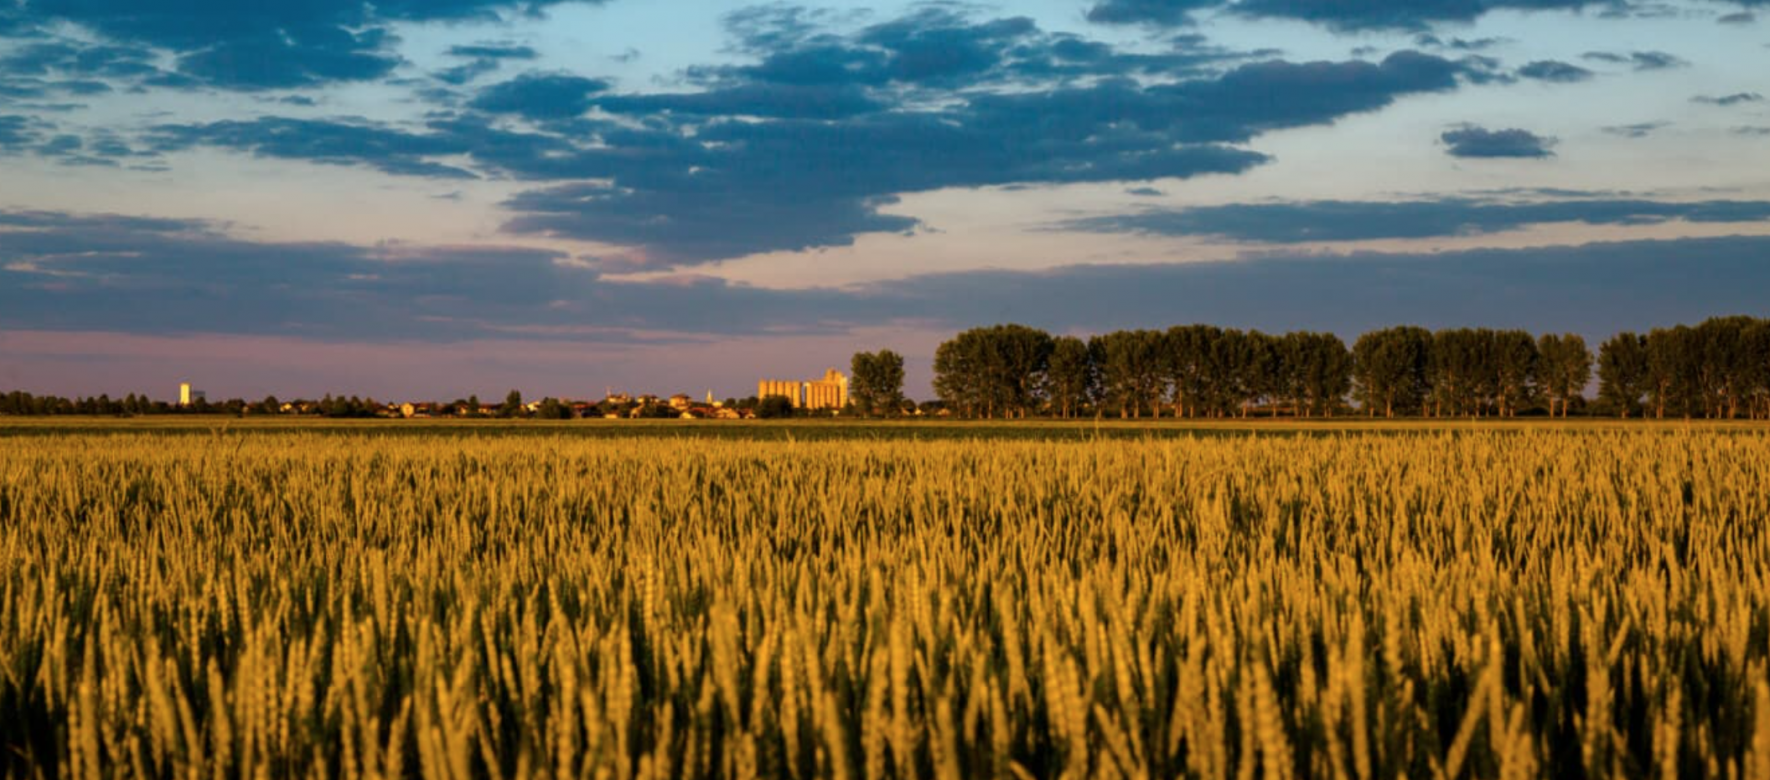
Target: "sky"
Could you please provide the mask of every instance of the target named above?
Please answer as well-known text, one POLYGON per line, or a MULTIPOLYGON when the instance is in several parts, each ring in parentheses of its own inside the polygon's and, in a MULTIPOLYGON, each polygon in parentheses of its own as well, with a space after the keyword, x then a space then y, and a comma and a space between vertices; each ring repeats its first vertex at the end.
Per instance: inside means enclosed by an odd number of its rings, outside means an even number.
POLYGON ((1054 0, 1000 4, 599 0, 314 0, 279 4, 212 0, 0 0, 0 391, 169 398, 188 380, 214 398, 338 394, 444 400, 475 394, 598 398, 607 390, 745 397, 761 378, 813 378, 857 352, 889 348, 906 356, 909 396, 930 398, 931 358, 939 342, 968 327, 1013 321, 1071 335, 1202 322, 1268 331, 1329 330, 1346 340, 1387 325, 1516 327, 1603 337, 1725 314, 1770 316, 1770 0, 1640 2, 1569 0, 1054 0))

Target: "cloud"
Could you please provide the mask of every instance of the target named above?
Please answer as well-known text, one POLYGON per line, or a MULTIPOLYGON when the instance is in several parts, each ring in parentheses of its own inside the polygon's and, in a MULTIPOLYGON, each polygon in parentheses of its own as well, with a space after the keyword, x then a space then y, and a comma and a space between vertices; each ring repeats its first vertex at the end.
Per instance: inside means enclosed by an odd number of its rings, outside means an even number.
POLYGON ((1100 0, 1088 10, 1086 17, 1089 21, 1104 24, 1141 24, 1171 26, 1185 25, 1191 22, 1191 14, 1199 10, 1219 6, 1220 0, 1100 0))
MULTIPOLYGON (((309 0, 302 2, 235 2, 231 0, 187 0, 171 3, 130 0, 32 0, 28 16, 45 25, 61 22, 76 25, 119 45, 167 51, 175 56, 178 74, 193 83, 226 89, 257 90, 315 86, 324 83, 372 80, 386 76, 401 60, 390 52, 389 25, 400 22, 455 21, 493 21, 514 14, 533 14, 565 0, 309 0)), ((594 3, 602 0, 568 0, 594 3)))
POLYGON ((9 78, 54 76, 84 79, 130 79, 157 74, 160 70, 153 63, 154 55, 151 50, 141 47, 83 43, 65 40, 50 40, 24 44, 0 58, 0 72, 5 72, 9 78))
POLYGON ((1340 0, 1121 0, 1098 0, 1087 12, 1088 20, 1096 23, 1171 26, 1191 24, 1197 12, 1219 9, 1250 17, 1300 20, 1321 25, 1338 31, 1397 30, 1424 30, 1443 23, 1469 23, 1492 11, 1506 10, 1523 11, 1578 11, 1593 7, 1616 7, 1614 0, 1433 0, 1429 2, 1414 0, 1363 0, 1359 2, 1340 0))
POLYGON ((1730 107, 1746 103, 1763 101, 1763 95, 1753 92, 1742 92, 1719 96, 1699 95, 1691 98, 1691 102, 1722 107, 1730 107))
POLYGON ((844 332, 901 322, 949 330, 1015 320, 1057 331, 1089 332, 1197 321, 1278 331, 1300 328, 1331 330, 1346 336, 1393 324, 1513 326, 1602 336, 1619 329, 1695 321, 1714 313, 1769 314, 1760 291, 1770 284, 1770 237, 1739 237, 1418 254, 1291 255, 1166 265, 1083 266, 1030 272, 980 271, 926 275, 844 289, 770 290, 693 277, 628 283, 609 280, 557 253, 519 247, 358 246, 333 243, 264 243, 236 240, 201 222, 0 211, 0 329, 43 331, 111 331, 150 335, 232 334, 286 336, 335 343, 398 342, 456 343, 493 337, 541 342, 649 330, 702 338, 844 332))
POLYGON ((1751 12, 1742 11, 1722 15, 1717 18, 1717 23, 1731 25, 1747 25, 1755 22, 1756 18, 1755 14, 1751 12))
POLYGON ((1590 80, 1595 74, 1590 70, 1568 63, 1551 60, 1541 60, 1532 62, 1520 68, 1517 73, 1520 77, 1556 83, 1575 83, 1590 80))
POLYGON ((713 121, 695 128, 696 146, 674 146, 656 134, 632 134, 634 139, 660 143, 624 154, 619 145, 579 156, 588 177, 613 179, 611 185, 573 185, 516 197, 507 205, 522 214, 508 224, 512 231, 641 245, 656 264, 693 264, 751 252, 845 245, 859 232, 903 231, 914 221, 876 213, 897 194, 945 188, 1011 184, 1139 180, 1240 172, 1265 160, 1262 154, 1217 145, 1238 143, 1275 129, 1327 123, 1343 116, 1383 108, 1402 95, 1454 89, 1463 66, 1429 55, 1402 51, 1378 64, 1270 61, 1239 66, 1216 77, 1149 86, 1117 81, 1039 91, 973 94, 966 103, 939 111, 879 112, 834 123, 791 118, 768 122, 713 121))
POLYGON ((0 228, 62 232, 70 237, 108 235, 130 236, 155 234, 210 233, 218 228, 215 224, 204 220, 165 218, 115 214, 85 214, 40 210, 0 210, 0 228))
POLYGON ((610 85, 605 81, 567 74, 525 74, 514 79, 486 88, 472 101, 471 106, 477 110, 493 113, 513 114, 533 120, 567 119, 583 115, 592 105, 592 96, 607 90, 610 85))
POLYGON ((1471 22, 1490 12, 1502 10, 1533 11, 1578 11, 1589 7, 1606 6, 1608 2, 1589 0, 1435 0, 1431 3, 1412 0, 1372 0, 1350 3, 1339 0, 1242 0, 1233 6, 1237 12, 1251 16, 1298 19, 1313 22, 1339 30, 1401 29, 1422 30, 1438 24, 1471 22))
POLYGON ((507 231, 616 245, 645 268, 688 266, 756 253, 845 246, 864 233, 904 233, 922 225, 917 215, 888 213, 903 194, 950 188, 1155 180, 1243 172, 1269 159, 1241 145, 1273 130, 1328 124, 1348 116, 1382 109, 1407 96, 1451 91, 1488 73, 1487 66, 1414 51, 1398 51, 1379 62, 1255 60, 1181 36, 1169 52, 1135 53, 1068 35, 1047 34, 1025 19, 970 20, 943 6, 839 34, 820 27, 822 16, 777 7, 729 19, 740 47, 754 61, 686 71, 687 92, 615 92, 603 81, 561 74, 531 74, 481 89, 458 113, 434 115, 420 128, 342 121, 267 119, 166 128, 167 148, 208 145, 276 157, 365 166, 395 174, 448 177, 472 173, 546 183, 509 199, 507 231), (526 129, 513 130, 507 118, 529 119, 526 129))
POLYGON ((16 115, 0 115, 0 155, 13 155, 22 153, 34 147, 41 141, 42 122, 32 117, 16 115))
POLYGON ((1428 33, 1422 33, 1414 38, 1416 45, 1423 48, 1446 48, 1459 51, 1480 52, 1511 42, 1510 39, 1497 37, 1486 37, 1474 39, 1465 39, 1458 37, 1444 39, 1437 35, 1428 33))
POLYGON ((506 246, 455 247, 395 244, 366 246, 337 243, 254 242, 231 237, 211 224, 195 221, 41 212, 0 212, 0 329, 94 330, 173 335, 219 334, 290 336, 329 342, 397 341, 452 342, 501 337, 547 340, 575 338, 586 330, 615 330, 615 339, 636 328, 706 334, 826 332, 842 323, 889 319, 883 303, 854 300, 835 292, 754 290, 707 279, 636 284, 604 281, 597 272, 556 251, 506 246))
POLYGON ((1126 214, 1084 218, 1054 225, 1056 229, 1088 232, 1200 237, 1241 242, 1275 244, 1435 238, 1489 234, 1554 223, 1581 223, 1591 225, 1647 225, 1679 220, 1702 223, 1746 224, 1770 221, 1770 201, 1720 201, 1678 202, 1601 198, 1531 202, 1517 202, 1457 197, 1394 202, 1362 201, 1311 201, 1233 204, 1176 209, 1145 209, 1126 214))
POLYGON ((1644 138, 1661 129, 1671 126, 1672 122, 1662 121, 1609 126, 1603 127, 1602 131, 1608 134, 1634 139, 1644 138))
POLYGON ((472 59, 500 59, 533 60, 538 58, 538 52, 530 46, 496 43, 483 43, 471 45, 454 45, 446 51, 447 56, 472 59))
POLYGON ((1447 145, 1447 153, 1454 157, 1475 159, 1484 158, 1532 158, 1541 159, 1555 156, 1551 148, 1557 141, 1553 138, 1540 136, 1522 129, 1490 130, 1474 126, 1466 126, 1444 132, 1439 138, 1447 145))
POLYGON ((332 27, 314 27, 254 38, 236 38, 178 57, 178 72, 211 86, 240 90, 286 89, 318 86, 329 82, 370 81, 387 76, 402 61, 397 56, 384 52, 385 32, 379 28, 358 32, 332 27))
POLYGON ((470 59, 464 64, 437 72, 435 76, 443 82, 458 86, 463 85, 479 77, 496 71, 507 61, 530 61, 539 58, 538 52, 531 47, 512 44, 487 43, 483 44, 452 46, 445 52, 445 56, 470 59))
POLYGON ((1165 191, 1151 187, 1137 187, 1125 189, 1125 193, 1131 195, 1142 197, 1161 197, 1166 195, 1165 191))
POLYGON ((1632 66, 1636 71, 1652 71, 1685 67, 1689 65, 1688 61, 1669 53, 1661 51, 1639 51, 1624 53, 1594 51, 1583 54, 1582 58, 1590 61, 1632 66))
POLYGON ((269 117, 250 120, 229 120, 200 125, 159 125, 149 132, 150 145, 157 152, 177 152, 201 145, 226 147, 268 158, 293 159, 333 165, 364 165, 392 175, 417 176, 447 179, 477 178, 472 172, 434 161, 430 158, 457 155, 466 151, 458 139, 407 133, 362 121, 348 122, 269 117))
POLYGON ((955 89, 1134 75, 1180 76, 1200 73, 1206 67, 1245 58, 1249 55, 1214 47, 1200 38, 1184 36, 1173 39, 1166 51, 1128 52, 1071 34, 1044 32, 1024 16, 977 21, 952 8, 933 6, 847 34, 820 31, 804 14, 787 14, 781 18, 743 14, 727 19, 742 48, 759 59, 752 65, 689 68, 687 74, 694 83, 709 89, 756 85, 839 88, 955 89))

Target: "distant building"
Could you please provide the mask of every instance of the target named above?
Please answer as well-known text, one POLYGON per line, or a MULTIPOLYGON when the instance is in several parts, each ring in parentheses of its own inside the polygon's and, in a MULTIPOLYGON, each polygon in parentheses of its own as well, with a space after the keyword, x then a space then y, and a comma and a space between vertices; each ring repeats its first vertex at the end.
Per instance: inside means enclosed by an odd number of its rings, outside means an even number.
POLYGON ((188 407, 195 403, 207 400, 204 391, 193 389, 189 382, 179 384, 179 405, 188 407))
POLYGON ((802 383, 798 381, 776 380, 762 380, 759 384, 758 399, 763 399, 773 396, 780 396, 789 399, 793 407, 798 408, 803 404, 802 391, 802 383))
POLYGON ((762 380, 758 387, 758 399, 776 395, 788 398, 794 407, 814 410, 844 408, 848 402, 848 378, 834 368, 829 368, 821 379, 808 381, 762 380))
POLYGON ((684 410, 689 408, 692 403, 693 399, 689 396, 685 394, 677 394, 671 396, 668 401, 669 405, 674 409, 679 410, 684 410))
POLYGON ((805 388, 805 406, 809 409, 841 409, 848 404, 848 378, 834 368, 829 368, 822 379, 807 382, 805 388))

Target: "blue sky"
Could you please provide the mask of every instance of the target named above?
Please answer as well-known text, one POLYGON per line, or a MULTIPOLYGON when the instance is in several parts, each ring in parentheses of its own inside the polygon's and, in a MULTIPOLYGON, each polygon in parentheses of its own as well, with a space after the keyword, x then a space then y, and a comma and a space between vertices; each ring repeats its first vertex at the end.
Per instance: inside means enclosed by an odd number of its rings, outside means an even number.
POLYGON ((0 387, 59 393, 165 392, 187 377, 219 397, 362 392, 387 397, 525 393, 588 397, 610 388, 746 395, 761 375, 812 376, 861 349, 896 348, 910 359, 910 394, 924 397, 933 346, 962 327, 1012 320, 1074 334, 1200 321, 1251 328, 1333 330, 1348 339, 1381 324, 1500 325, 1582 332, 1589 337, 1730 313, 1770 314, 1770 83, 1770 3, 1543 0, 1052 0, 1014 4, 412 0, 242 4, 217 0, 0 0, 0 387))

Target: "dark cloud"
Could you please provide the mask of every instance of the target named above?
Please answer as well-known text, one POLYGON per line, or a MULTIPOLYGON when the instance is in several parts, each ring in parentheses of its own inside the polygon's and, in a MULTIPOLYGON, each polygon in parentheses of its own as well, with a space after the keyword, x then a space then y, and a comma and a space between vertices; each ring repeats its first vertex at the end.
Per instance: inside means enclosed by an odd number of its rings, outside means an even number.
POLYGON ((128 235, 198 233, 212 232, 216 225, 202 220, 161 218, 112 214, 77 214, 65 212, 36 210, 0 210, 0 228, 10 228, 61 232, 72 238, 81 235, 94 236, 104 234, 128 235))
POLYGON ((765 334, 834 333, 902 322, 949 329, 1013 320, 1058 331, 1089 332, 1200 321, 1277 331, 1301 328, 1331 330, 1349 338, 1369 329, 1407 322, 1431 327, 1475 325, 1581 332, 1593 337, 1726 313, 1770 314, 1761 291, 1770 285, 1770 237, 1739 237, 1437 253, 1280 256, 1170 265, 1072 267, 1030 272, 980 271, 928 275, 846 289, 767 290, 700 278, 617 283, 556 253, 517 247, 356 246, 332 243, 255 243, 232 238, 203 223, 0 211, 0 328, 174 334, 282 335, 318 340, 455 342, 487 338, 570 339, 587 330, 665 330, 710 338, 765 334))
POLYGON ((1760 126, 1740 126, 1732 129, 1732 132, 1737 135, 1759 137, 1770 136, 1770 127, 1760 126))
POLYGON ((0 155, 12 155, 22 153, 37 146, 41 139, 42 122, 32 117, 15 115, 0 115, 0 155))
POLYGON ((398 57, 384 51, 386 33, 379 28, 355 32, 336 27, 319 26, 257 37, 233 38, 179 57, 178 69, 181 74, 198 80, 207 85, 231 89, 252 90, 311 87, 331 82, 376 80, 388 75, 401 62, 398 57))
POLYGON ((1415 45, 1425 48, 1446 48, 1459 51, 1480 52, 1508 43, 1510 39, 1495 37, 1486 37, 1475 39, 1465 39, 1457 37, 1446 39, 1434 34, 1424 33, 1415 37, 1415 45))
POLYGON ((1568 63, 1551 60, 1541 60, 1532 62, 1520 68, 1517 73, 1520 77, 1543 81, 1559 83, 1576 83, 1591 79, 1594 75, 1593 71, 1568 63))
POLYGON ((181 0, 177 2, 137 2, 133 0, 32 0, 28 10, 39 18, 71 22, 123 41, 145 43, 176 51, 193 51, 207 48, 218 42, 258 38, 275 32, 306 31, 322 28, 360 29, 392 21, 494 21, 505 13, 531 13, 556 3, 560 0, 389 0, 371 3, 366 0, 309 0, 297 3, 241 3, 230 0, 181 0))
POLYGON ((1455 237, 1488 234, 1554 223, 1581 223, 1591 225, 1647 225, 1679 220, 1702 223, 1759 223, 1770 220, 1770 201, 1707 201, 1687 203, 1623 199, 1587 199, 1540 202, 1509 202, 1462 197, 1394 202, 1334 201, 1233 204, 1182 209, 1147 209, 1127 214, 1087 218, 1058 224, 1054 228, 1089 232, 1204 237, 1230 241, 1274 244, 1455 237))
POLYGON ((842 295, 812 291, 780 293, 731 286, 715 281, 626 284, 608 281, 559 252, 516 247, 361 246, 337 243, 260 243, 233 238, 201 222, 31 212, 0 213, 0 329, 125 331, 140 334, 221 334, 293 336, 326 341, 401 340, 448 342, 512 336, 544 340, 585 328, 643 328, 716 334, 805 332, 829 328, 820 319, 848 322, 887 317, 877 305, 860 302, 845 311, 842 295))
POLYGON ((1007 85, 1017 86, 1060 80, 1147 75, 1176 76, 1198 74, 1206 67, 1247 57, 1246 53, 1222 50, 1197 37, 1177 37, 1165 51, 1129 52, 1073 35, 1041 32, 1028 18, 1013 18, 977 21, 950 7, 925 7, 905 17, 865 27, 852 34, 816 33, 808 20, 794 13, 760 33, 749 15, 736 31, 744 40, 742 48, 760 58, 754 65, 690 68, 687 76, 708 90, 760 84, 831 88, 955 89, 1007 85))
MULTIPOLYGON (((1467 66, 1430 55, 1403 51, 1380 62, 1249 63, 1212 76, 1145 87, 1122 79, 1028 91, 967 93, 950 105, 920 110, 837 100, 737 100, 727 89, 674 95, 599 95, 590 80, 511 82, 481 93, 471 105, 553 120, 546 132, 514 133, 468 116, 434 121, 421 133, 363 124, 271 119, 163 129, 169 148, 201 143, 271 156, 363 165, 413 175, 462 175, 459 168, 436 158, 466 156, 482 169, 523 179, 597 181, 541 189, 512 199, 510 230, 634 246, 654 265, 693 264, 758 252, 847 245, 858 233, 909 231, 917 219, 878 212, 901 193, 991 185, 1138 180, 1239 172, 1265 161, 1263 154, 1218 145, 1243 142, 1269 130, 1330 122, 1343 116, 1382 108, 1404 95, 1453 89, 1467 66), (566 120, 584 109, 592 105, 631 117, 638 125, 566 120), (737 121, 732 116, 762 117, 768 121, 737 121)), ((815 78, 767 82, 777 95, 818 95, 815 78)))
POLYGON ((1099 0, 1088 10, 1087 19, 1099 23, 1175 26, 1191 23, 1195 12, 1219 8, 1250 17, 1293 19, 1319 24, 1339 31, 1357 31, 1386 29, 1423 30, 1442 23, 1469 23, 1492 11, 1505 10, 1529 11, 1546 10, 1578 11, 1588 8, 1615 8, 1622 4, 1614 0, 1363 0, 1356 2, 1341 0, 1099 0))
POLYGON ((1462 158, 1547 158, 1555 156, 1551 148, 1557 139, 1538 135, 1522 129, 1489 130, 1481 127, 1466 126, 1444 132, 1440 137, 1451 156, 1462 158))
POLYGON ((1085 17, 1092 22, 1106 24, 1142 24, 1172 26, 1187 24, 1192 21, 1191 16, 1195 11, 1216 7, 1220 4, 1219 0, 1102 0, 1091 6, 1085 17))
MULTIPOLYGON (((462 86, 480 77, 498 71, 501 61, 494 59, 479 59, 468 63, 438 71, 432 74, 438 80, 453 86, 462 86)), ((452 96, 442 97, 448 93, 430 93, 420 95, 430 102, 445 104, 453 103, 452 96)))
POLYGON ((1746 103, 1759 102, 1763 100, 1763 95, 1753 92, 1742 92, 1719 96, 1699 95, 1690 99, 1692 103, 1705 104, 1723 107, 1730 107, 1746 103))
POLYGON ((848 245, 861 233, 912 231, 916 216, 885 213, 902 194, 963 187, 1141 181, 1242 172, 1267 160, 1265 154, 1236 147, 1272 130, 1328 124, 1347 116, 1382 109, 1409 95, 1443 92, 1493 76, 1491 64, 1402 50, 1379 61, 1293 62, 1218 50, 1194 36, 1175 37, 1166 51, 1131 51, 1074 36, 1045 33, 1024 18, 973 20, 951 6, 936 6, 839 34, 824 27, 829 16, 773 5, 726 19, 751 62, 688 70, 681 92, 612 92, 604 81, 563 74, 530 74, 481 89, 455 114, 434 115, 421 130, 356 122, 269 119, 162 128, 163 146, 209 145, 276 157, 365 166, 405 175, 462 176, 468 167, 481 174, 549 183, 509 200, 509 231, 621 245, 649 267, 700 264, 753 253, 848 245), (529 119, 525 130, 513 130, 506 118, 529 119))
POLYGON ((1609 126, 1603 127, 1602 131, 1608 134, 1634 139, 1644 138, 1659 130, 1671 125, 1672 123, 1663 121, 1609 126))
POLYGON ((1651 71, 1684 67, 1690 65, 1687 61, 1675 55, 1661 51, 1641 51, 1622 53, 1595 51, 1584 53, 1581 57, 1589 61, 1632 66, 1636 71, 1651 71))
POLYGON ((89 97, 111 93, 114 89, 104 81, 89 79, 46 79, 27 76, 0 80, 0 101, 44 100, 70 96, 89 97))
POLYGON ((131 79, 160 73, 153 63, 153 51, 142 47, 92 44, 63 40, 34 42, 20 47, 0 58, 0 70, 10 78, 23 77, 58 77, 93 79, 131 79))
POLYGON ((1150 87, 1119 81, 1041 92, 974 95, 966 106, 935 113, 880 113, 833 124, 813 121, 715 122, 698 128, 695 139, 714 144, 671 151, 643 150, 645 166, 612 150, 584 155, 608 167, 598 172, 614 184, 553 189, 516 198, 508 206, 526 214, 510 222, 513 231, 644 245, 656 263, 695 263, 751 252, 847 244, 862 229, 900 231, 914 220, 876 213, 891 195, 949 187, 1149 179, 1238 172, 1265 160, 1256 153, 1204 144, 1242 142, 1269 130, 1329 122, 1345 115, 1382 108, 1401 95, 1454 88, 1461 66, 1433 56, 1403 51, 1378 64, 1264 62, 1237 67, 1219 77, 1150 87))
POLYGON ((1024 16, 973 23, 943 8, 927 8, 911 15, 867 28, 854 41, 860 45, 876 47, 888 55, 886 75, 892 80, 908 84, 956 86, 976 83, 979 77, 1001 66, 1007 46, 1027 40, 1039 31, 1033 22, 1024 16))
POLYGON ((511 44, 478 44, 453 46, 445 52, 447 56, 471 60, 459 66, 446 69, 435 74, 438 79, 446 83, 459 86, 497 70, 506 62, 536 60, 539 53, 531 47, 511 44))
POLYGON ((802 47, 814 39, 829 36, 828 30, 845 22, 864 18, 867 12, 861 11, 846 15, 833 10, 785 3, 770 3, 747 6, 723 15, 720 21, 733 40, 734 50, 751 54, 761 54, 802 47))
POLYGON ((651 254, 646 263, 658 265, 731 257, 771 251, 792 251, 851 244, 855 235, 866 233, 911 231, 919 222, 913 218, 879 213, 879 208, 896 202, 894 197, 880 196, 827 199, 733 199, 720 192, 701 193, 693 188, 678 192, 625 191, 600 185, 575 184, 521 193, 505 205, 522 214, 505 225, 513 233, 551 235, 646 247, 651 254))
POLYGON ((174 152, 201 145, 230 148, 269 158, 294 159, 333 165, 365 165, 389 174, 451 179, 476 177, 473 173, 428 158, 455 155, 464 152, 458 140, 438 136, 411 134, 372 124, 270 117, 263 117, 248 121, 224 121, 201 125, 160 125, 150 130, 150 142, 156 152, 174 152))
POLYGON ((472 59, 499 59, 532 60, 539 58, 538 52, 530 46, 510 44, 489 44, 484 44, 451 46, 446 52, 447 56, 472 59))
MULTIPOLYGON (((181 0, 177 2, 140 2, 136 0, 31 0, 29 16, 41 23, 67 22, 97 33, 119 45, 163 50, 175 54, 179 74, 192 83, 228 89, 257 90, 310 86, 333 82, 371 80, 386 76, 401 61, 389 52, 388 24, 404 21, 493 21, 510 14, 534 13, 560 2, 601 2, 596 0, 310 0, 299 2, 236 2, 232 0, 181 0)), ((0 11, 0 28, 6 24, 0 11)))
POLYGON ((1161 190, 1150 187, 1137 187, 1135 188, 1129 188, 1125 190, 1126 194, 1142 197, 1159 197, 1167 195, 1161 190))
POLYGON ((35 117, 16 115, 0 115, 0 157, 30 155, 53 160, 65 165, 116 167, 126 160, 153 156, 149 153, 136 151, 110 131, 92 131, 88 137, 68 132, 53 122, 35 117))
POLYGON ((473 108, 491 113, 513 114, 534 120, 567 119, 583 115, 592 105, 592 96, 608 90, 608 82, 567 74, 525 74, 514 79, 491 86, 480 92, 471 104, 473 108))
POLYGON ((1757 20, 1755 13, 1742 11, 1722 15, 1717 18, 1717 22, 1721 24, 1738 25, 1745 25, 1753 23, 1757 20))

